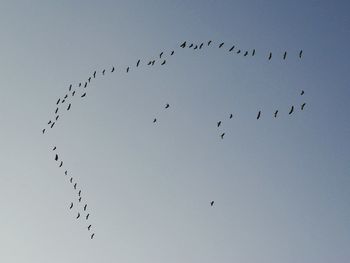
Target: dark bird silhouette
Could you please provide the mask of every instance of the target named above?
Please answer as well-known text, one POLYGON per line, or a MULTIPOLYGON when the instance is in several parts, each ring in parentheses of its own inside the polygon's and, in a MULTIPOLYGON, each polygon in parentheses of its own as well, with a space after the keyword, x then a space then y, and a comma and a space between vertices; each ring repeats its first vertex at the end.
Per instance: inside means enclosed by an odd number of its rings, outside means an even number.
POLYGON ((208 41, 207 46, 209 46, 210 45, 212 41, 210 41, 212 40, 208 41))
POLYGON ((67 169, 65 172, 65 175, 67 175, 67 169))
POLYGON ((93 239, 95 234, 94 233, 91 235, 91 239, 93 239))
POLYGON ((55 111, 55 114, 57 114, 59 108, 57 107, 55 111))
POLYGON ((83 197, 79 197, 78 201, 81 202, 82 198, 83 197))
POLYGON ((74 96, 76 91, 73 91, 72 94, 72 96, 74 96))
POLYGON ((75 190, 77 186, 77 183, 75 183, 73 187, 74 187, 75 190))
POLYGON ((259 111, 257 117, 257 119, 259 119, 261 115, 261 111, 259 111))
POLYGON ((105 68, 102 72, 102 75, 105 75, 105 68))
POLYGON ((89 84, 91 81, 91 77, 89 77, 88 80, 89 84))
POLYGON ((81 87, 81 83, 80 82, 78 86, 81 87))
POLYGON ((137 62, 136 67, 138 67, 140 62, 140 58, 137 62))
POLYGON ((193 47, 194 44, 192 42, 189 47, 189 48, 193 47))
POLYGON ((155 63, 155 60, 152 61, 152 67, 155 63))
POLYGON ((86 220, 88 220, 90 214, 87 214, 86 216, 86 220))
POLYGON ((67 93, 64 98, 65 99, 67 99, 68 95, 67 93))
POLYGON ((163 65, 166 63, 166 60, 165 60, 160 64, 163 65))
POLYGON ((126 72, 128 73, 130 68, 131 67, 127 67, 126 72))
POLYGON ((58 105, 60 101, 60 98, 59 98, 56 103, 56 105, 58 105))
POLYGON ((67 108, 67 111, 69 111, 71 107, 71 103, 70 103, 67 108))
POLYGON ((81 190, 79 190, 78 195, 80 198, 81 194, 81 190))
POLYGON ((166 104, 165 109, 169 108, 171 106, 168 104, 166 104))
POLYGON ((229 118, 232 119, 233 118, 233 114, 230 114, 229 118))
POLYGON ((65 99, 63 99, 61 103, 63 103, 61 104, 65 103, 65 99))
POLYGON ((284 52, 283 59, 284 61, 286 59, 287 53, 288 52, 284 52))
POLYGON ((156 117, 153 121, 154 124, 157 120, 156 117))
POLYGON ((202 48, 204 43, 201 43, 199 47, 200 50, 202 48))
POLYGON ((163 53, 162 51, 159 55, 159 58, 161 58, 163 54, 163 53))
POLYGON ((86 96, 86 92, 81 95, 82 98, 86 96))
POLYGON ((92 225, 90 224, 87 229, 88 229, 89 232, 92 225))
POLYGON ((272 53, 270 51, 268 59, 271 60, 272 56, 272 53))
POLYGON ((70 209, 74 208, 73 207, 73 202, 71 202, 71 204, 69 208, 70 209))
POLYGON ((147 65, 151 65, 152 63, 152 61, 149 61, 147 65))
POLYGON ((80 218, 80 213, 78 211, 78 214, 76 218, 76 219, 80 218))
POLYGON ((236 53, 237 54, 241 53, 241 52, 240 48, 236 53))
POLYGON ((248 55, 248 51, 246 51, 243 56, 247 56, 248 55))
POLYGON ((59 117, 59 115, 57 115, 55 119, 57 121, 59 117))
POLYGON ((217 122, 217 126, 218 128, 221 124, 221 121, 217 122))
POLYGON ((194 48, 195 51, 198 47, 197 44, 194 48))
POLYGON ((184 41, 180 46, 181 48, 185 48, 186 44, 186 41, 184 41))
POLYGON ((53 122, 50 127, 53 128, 55 124, 55 122, 53 122))
POLYGON ((43 129, 42 132, 44 134, 46 130, 47 129, 43 129))
POLYGON ((55 161, 58 161, 58 154, 56 154, 55 157, 55 161))
POLYGON ((305 93, 303 89, 300 94, 301 96, 304 95, 304 94, 305 93))
POLYGON ((303 103, 301 106, 301 110, 304 110, 304 108, 306 104, 307 103, 303 103))
POLYGON ((71 184, 73 182, 73 178, 71 176, 70 181, 71 184))
POLYGON ((69 89, 70 92, 72 88, 72 84, 70 84, 69 89))
POLYGON ((172 56, 174 53, 174 51, 172 51, 170 55, 172 56))
POLYGON ((84 209, 85 212, 87 208, 87 204, 85 204, 83 209, 84 209))
POLYGON ((87 82, 85 82, 84 87, 85 89, 87 86, 87 82))
POLYGON ((222 133, 221 135, 221 139, 223 139, 225 134, 226 133, 222 133))
POLYGON ((219 47, 220 49, 224 44, 224 42, 220 44, 219 47))
POLYGON ((276 110, 274 114, 275 119, 276 118, 278 113, 278 110, 276 110))
POLYGON ((230 52, 234 49, 235 45, 234 45, 229 49, 229 53, 230 52))
POLYGON ((113 73, 115 69, 115 67, 112 67, 111 73, 112 72, 113 73))
POLYGON ((50 120, 47 124, 49 124, 47 125, 51 124, 52 121, 50 120))
POLYGON ((63 162, 62 160, 59 166, 60 167, 62 167, 63 163, 63 162))
POLYGON ((255 49, 253 49, 252 54, 253 57, 255 54, 255 49))
POLYGON ((300 50, 299 54, 299 58, 301 58, 303 53, 303 50, 300 50))
POLYGON ((55 151, 57 147, 55 145, 52 150, 55 151))
POLYGON ((98 72, 94 71, 93 76, 94 79, 96 77, 96 73, 98 72))
POLYGON ((294 106, 292 106, 289 112, 289 115, 293 113, 294 109, 294 106))
POLYGON ((214 201, 212 201, 210 202, 211 208, 214 204, 214 201))

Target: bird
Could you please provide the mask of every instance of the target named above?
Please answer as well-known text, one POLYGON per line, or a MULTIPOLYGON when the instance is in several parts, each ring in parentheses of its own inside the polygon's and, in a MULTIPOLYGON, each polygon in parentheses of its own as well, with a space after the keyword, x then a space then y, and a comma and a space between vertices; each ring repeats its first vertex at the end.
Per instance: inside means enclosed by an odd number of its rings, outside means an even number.
POLYGON ((80 82, 78 86, 81 87, 81 83, 80 82))
POLYGON ((47 129, 43 129, 42 132, 44 134, 46 130, 47 129))
POLYGON ((56 105, 58 105, 60 101, 60 98, 59 98, 56 103, 56 105))
POLYGON ((154 118, 153 122, 154 124, 157 120, 158 119, 154 118))
POLYGON ((75 190, 77 186, 77 183, 75 183, 73 187, 74 187, 75 190))
POLYGON ((152 63, 152 61, 149 61, 147 65, 151 65, 152 63))
POLYGON ((152 67, 155 63, 155 60, 152 61, 152 67))
POLYGON ((95 234, 94 233, 91 235, 91 239, 93 239, 95 234))
POLYGON ((58 161, 58 154, 56 154, 55 157, 55 161, 58 161))
POLYGON ((53 122, 50 127, 53 128, 53 127, 55 123, 56 122, 53 122))
POLYGON ((81 95, 82 98, 86 96, 86 92, 81 95))
POLYGON ((217 126, 218 128, 221 124, 221 121, 217 122, 217 126))
POLYGON ((62 167, 63 163, 63 162, 62 160, 59 166, 60 167, 62 167))
POLYGON ((49 124, 47 125, 51 124, 52 121, 50 120, 47 124, 49 124))
POLYGON ((189 47, 189 48, 193 47, 194 44, 192 42, 189 47))
POLYGON ((70 84, 69 89, 70 92, 72 88, 72 84, 70 84))
POLYGON ((204 43, 201 43, 199 47, 200 50, 202 48, 204 43))
POLYGON ((165 60, 160 64, 163 65, 166 63, 166 60, 165 60))
POLYGON ((159 58, 161 58, 163 54, 163 53, 162 51, 159 55, 159 58))
POLYGON ((78 195, 80 198, 81 194, 81 190, 79 190, 78 195))
POLYGON ((94 79, 96 76, 96 71, 94 71, 93 76, 94 79))
POLYGON ((77 220, 80 216, 80 213, 78 211, 78 214, 76 218, 77 220))
POLYGON ((71 103, 70 103, 67 108, 67 111, 69 111, 71 107, 71 103))
POLYGON ((253 49, 252 54, 253 57, 255 54, 255 49, 253 49))
POLYGON ((303 110, 306 104, 307 103, 303 103, 301 106, 301 110, 303 110))
POLYGON ((224 44, 224 42, 222 42, 219 46, 220 49, 224 44))
POLYGON ((208 41, 207 46, 209 46, 210 45, 212 41, 210 41, 212 40, 208 41))
POLYGON ((67 93, 64 98, 65 99, 67 99, 68 95, 67 93))
POLYGON ((303 89, 300 94, 301 96, 304 95, 304 94, 305 93, 303 89))
POLYGON ((89 77, 88 80, 89 84, 91 81, 91 77, 89 77))
POLYGON ((102 75, 105 75, 105 68, 102 72, 102 75))
POLYGON ((75 91, 73 91, 72 94, 73 97, 75 95, 75 91))
POLYGON ((71 184, 73 180, 73 179, 71 176, 70 181, 71 184))
POLYGON ((140 58, 137 62, 136 67, 138 67, 140 62, 140 58))
POLYGON ((69 208, 70 209, 74 208, 73 207, 73 202, 71 202, 71 204, 69 208))
POLYGON ((170 55, 172 56, 174 53, 174 51, 172 51, 170 55))
POLYGON ((128 74, 129 70, 129 67, 127 67, 126 71, 128 74))
POLYGON ((165 109, 169 108, 171 106, 167 103, 165 107, 165 109))
POLYGON ((248 51, 246 51, 243 56, 247 56, 248 55, 248 51))
POLYGON ((84 87, 85 89, 87 86, 87 82, 85 82, 84 87))
POLYGON ((65 103, 65 99, 63 99, 61 103, 63 103, 61 104, 65 103))
POLYGON ((274 114, 275 119, 276 118, 278 113, 278 110, 276 110, 274 114))
POLYGON ((88 220, 90 214, 87 214, 86 216, 86 220, 88 220))
POLYGON ((87 231, 90 231, 91 225, 92 224, 90 224, 87 229, 89 230, 87 231))
POLYGON ((84 210, 85 212, 87 208, 87 204, 85 204, 84 206, 84 210))
POLYGON ((287 55, 287 52, 285 51, 283 56, 283 60, 285 60, 287 55))
POLYGON ((82 198, 83 197, 79 197, 78 201, 81 202, 82 198))
POLYGON ((186 41, 184 41, 180 46, 181 48, 185 48, 186 44, 186 41))
POLYGON ((292 106, 289 112, 289 115, 293 113, 294 109, 294 106, 292 106))
POLYGON ((59 108, 57 107, 55 111, 55 114, 57 114, 59 108))
POLYGON ((113 73, 115 69, 113 66, 111 72, 113 73))
POLYGON ((65 175, 67 175, 67 169, 65 172, 65 175))
POLYGON ((55 151, 57 147, 55 145, 52 150, 55 151))
POLYGON ((236 53, 237 54, 241 53, 241 52, 240 48, 236 53))
POLYGON ((194 48, 195 51, 198 47, 197 44, 194 48))
POLYGON ((299 58, 301 58, 303 53, 303 50, 300 50, 299 54, 299 58))
POLYGON ((212 201, 210 202, 211 208, 214 204, 214 201, 212 201))
POLYGON ((222 133, 221 135, 221 139, 223 139, 223 138, 225 134, 226 133, 222 133))
POLYGON ((270 51, 268 59, 270 60, 272 57, 272 53, 270 51))
POLYGON ((259 111, 257 117, 257 119, 259 119, 261 115, 261 111, 259 111))
POLYGON ((232 119, 233 118, 233 114, 230 114, 229 118, 232 119))
POLYGON ((57 115, 55 119, 57 121, 59 117, 59 115, 57 115))
POLYGON ((233 45, 229 50, 230 53, 234 48, 236 46, 233 45))

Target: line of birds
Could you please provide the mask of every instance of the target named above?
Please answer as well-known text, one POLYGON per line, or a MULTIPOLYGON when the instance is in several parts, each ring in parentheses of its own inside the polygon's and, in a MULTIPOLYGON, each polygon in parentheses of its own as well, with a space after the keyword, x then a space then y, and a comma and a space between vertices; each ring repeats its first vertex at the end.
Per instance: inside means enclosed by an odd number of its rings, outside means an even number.
MULTIPOLYGON (((73 207, 78 205, 82 204, 82 190, 80 189, 78 189, 78 185, 76 181, 74 181, 73 177, 70 177, 69 182, 73 185, 74 191, 78 192, 77 193, 77 197, 78 203, 72 201, 69 207, 69 210, 73 209, 73 207)), ((84 211, 80 211, 78 210, 77 214, 76 219, 80 219, 78 218, 82 217, 82 212, 86 213, 85 214, 85 220, 88 222, 90 214, 87 210, 89 204, 85 203, 82 209, 84 211)), ((54 160, 59 163, 58 164, 59 168, 63 167, 63 160, 60 159, 58 154, 56 150, 57 150, 57 147, 55 145, 52 150, 53 152, 54 150, 55 154, 54 160)), ((91 229, 92 225, 90 224, 88 224, 87 229, 89 232, 91 229)), ((95 233, 92 233, 90 236, 91 239, 93 239, 95 235, 95 233)), ((65 176, 68 176, 68 172, 66 169, 64 172, 65 176)))

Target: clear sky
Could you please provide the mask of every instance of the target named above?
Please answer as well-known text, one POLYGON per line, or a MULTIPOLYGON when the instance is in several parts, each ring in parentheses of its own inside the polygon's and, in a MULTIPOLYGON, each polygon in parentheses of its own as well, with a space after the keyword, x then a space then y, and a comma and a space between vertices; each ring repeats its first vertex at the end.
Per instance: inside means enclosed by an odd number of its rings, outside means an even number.
POLYGON ((0 91, 0 161, 0 262, 51 263, 69 262, 186 263, 238 262, 245 263, 321 263, 350 261, 350 126, 349 115, 350 21, 348 1, 281 0, 261 1, 177 1, 173 0, 125 1, 34 1, 2 1, 0 11, 0 91), (76 90, 78 82, 85 82, 95 69, 98 75, 86 89, 87 97, 68 97, 73 106, 69 112, 62 108, 59 121, 44 135, 40 132, 54 113, 56 100, 65 95, 71 83, 76 90), (197 50, 178 47, 184 40, 197 44, 211 40, 213 45, 197 50), (243 51, 257 49, 254 57, 234 54, 227 51, 233 45, 243 51), (157 56, 164 51, 165 65, 161 67, 159 58, 153 68, 144 64, 157 56), (82 203, 77 203, 77 192, 69 182, 70 175, 82 191, 82 203), (61 169, 54 160, 53 145, 64 163, 61 169), (81 206, 88 203, 89 221, 85 220, 81 206), (293 115, 287 115, 292 104, 296 107, 293 115), (297 58, 300 48, 304 51, 302 59, 297 58), (303 101, 307 103, 303 112, 299 109, 303 101), (267 60, 268 52, 273 52, 272 60, 267 60), (277 108, 279 112, 277 119, 272 114, 277 108), (282 59, 284 50, 288 52, 287 59, 282 59), (223 124, 217 129, 216 124, 220 119, 223 124), (256 120, 259 109, 263 116, 256 120), (92 231, 87 230, 87 224, 92 224, 92 231), (210 200, 215 200, 214 207, 210 207, 210 200), (74 219, 79 211, 83 217, 74 219), (116 69, 114 73, 109 73, 113 65, 116 69), (104 69, 108 70, 105 76, 100 73, 104 69), (69 210, 72 200, 76 206, 69 210), (90 232, 96 233, 91 241, 90 232))

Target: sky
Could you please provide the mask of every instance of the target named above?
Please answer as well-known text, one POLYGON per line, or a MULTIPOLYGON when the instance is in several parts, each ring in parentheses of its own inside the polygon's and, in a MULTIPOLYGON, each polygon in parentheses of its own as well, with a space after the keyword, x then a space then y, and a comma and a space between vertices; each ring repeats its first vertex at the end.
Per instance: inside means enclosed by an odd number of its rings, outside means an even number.
POLYGON ((0 208, 0 262, 128 262, 170 262, 314 263, 350 261, 350 167, 349 76, 350 60, 349 44, 350 22, 348 1, 281 0, 195 1, 159 0, 135 1, 2 1, 0 12, 0 89, 1 93, 0 114, 0 208), (60 117, 52 130, 46 124, 54 115, 56 101, 67 93, 70 83, 77 91, 76 98, 69 97, 70 112, 60 108, 60 117), (97 77, 88 85, 86 98, 80 98, 79 82, 85 82, 96 69, 97 77), (182 42, 199 44, 210 40, 212 44, 199 50, 179 48, 182 42), (227 51, 232 45, 242 50, 256 49, 256 55, 246 57, 227 51), (53 146, 64 164, 60 169, 54 159, 53 146), (82 205, 86 203, 91 217, 85 221, 82 205), (159 52, 164 52, 165 65, 160 65, 159 52), (77 191, 69 181, 70 175, 77 183, 77 191), (146 61, 157 59, 155 66, 147 66, 146 61), (78 189, 82 189, 82 202, 78 203, 78 189), (295 109, 292 115, 287 114, 293 104, 295 109), (272 116, 277 108, 279 112, 277 119, 272 116), (281 59, 285 50, 288 54, 286 60, 281 59), (262 112, 261 119, 256 119, 258 110, 262 112), (266 59, 270 51, 273 55, 271 60, 266 59), (300 105, 305 102, 305 109, 301 112, 300 105), (297 56, 303 50, 302 60, 297 56), (82 218, 75 219, 79 211, 82 218), (76 205, 69 210, 72 201, 76 205))

